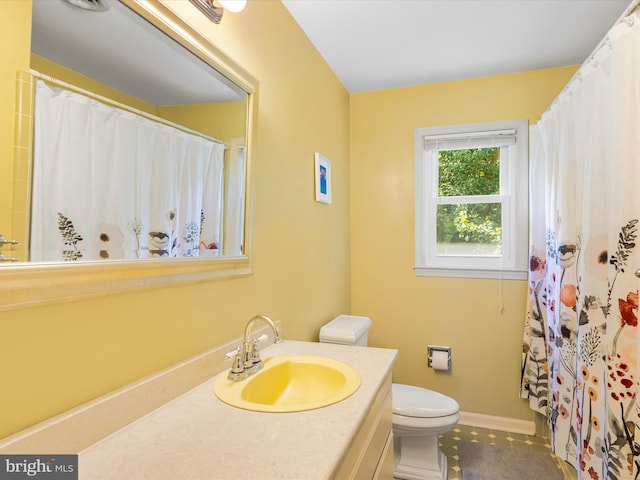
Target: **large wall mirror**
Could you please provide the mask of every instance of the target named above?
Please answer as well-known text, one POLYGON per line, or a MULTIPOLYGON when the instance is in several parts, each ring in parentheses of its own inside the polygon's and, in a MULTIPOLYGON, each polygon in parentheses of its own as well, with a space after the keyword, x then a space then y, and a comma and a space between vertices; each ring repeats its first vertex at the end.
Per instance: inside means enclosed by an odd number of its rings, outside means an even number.
POLYGON ((258 81, 157 0, 90 0, 88 10, 77 6, 81 0, 33 0, 31 71, 18 73, 17 117, 32 134, 14 150, 28 152, 30 163, 28 189, 14 193, 14 212, 10 235, 20 243, 2 247, 0 253, 18 262, 0 262, 0 274, 9 288, 0 291, 0 309, 53 302, 134 289, 250 273, 250 163, 258 81), (25 211, 24 220, 15 211, 25 211))

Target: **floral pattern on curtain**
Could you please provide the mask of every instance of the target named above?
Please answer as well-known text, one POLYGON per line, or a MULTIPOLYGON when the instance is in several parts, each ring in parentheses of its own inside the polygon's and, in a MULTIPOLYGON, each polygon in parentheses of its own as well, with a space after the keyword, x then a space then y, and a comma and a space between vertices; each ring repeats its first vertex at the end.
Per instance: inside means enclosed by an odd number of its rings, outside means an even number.
POLYGON ((581 69, 531 131, 530 200, 530 245, 529 297, 524 339, 521 396, 528 398, 531 408, 545 415, 549 424, 553 452, 576 467, 579 479, 618 480, 640 478, 640 404, 637 400, 639 367, 638 297, 640 281, 633 273, 640 265, 639 224, 640 210, 640 18, 637 12, 611 29, 603 46, 581 69))
POLYGON ((225 145, 96 101, 85 96, 38 81, 36 85, 36 100, 34 134, 34 164, 30 256, 33 261, 62 261, 215 255, 222 251, 223 174, 225 145))

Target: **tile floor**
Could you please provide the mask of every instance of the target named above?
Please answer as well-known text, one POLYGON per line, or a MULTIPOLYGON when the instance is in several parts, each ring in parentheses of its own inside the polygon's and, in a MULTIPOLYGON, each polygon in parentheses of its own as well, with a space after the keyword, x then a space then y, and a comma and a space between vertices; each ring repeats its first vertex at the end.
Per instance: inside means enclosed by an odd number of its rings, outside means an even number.
MULTIPOLYGON (((456 428, 445 434, 440 437, 440 446, 443 453, 447 456, 448 462, 448 480, 464 480, 459 462, 457 450, 458 441, 468 441, 495 444, 498 445, 508 445, 514 448, 522 448, 543 451, 548 451, 551 456, 550 446, 546 440, 539 437, 521 434, 461 425, 458 425, 456 428)), ((570 473, 566 471, 568 466, 558 458, 553 457, 558 464, 566 479, 571 477, 570 473)))

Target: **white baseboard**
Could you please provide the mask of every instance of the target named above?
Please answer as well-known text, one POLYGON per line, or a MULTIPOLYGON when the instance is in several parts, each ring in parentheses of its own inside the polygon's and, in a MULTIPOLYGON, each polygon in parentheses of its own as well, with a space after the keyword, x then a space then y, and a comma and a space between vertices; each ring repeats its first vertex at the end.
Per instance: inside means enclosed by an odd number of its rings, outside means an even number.
POLYGON ((509 432, 530 435, 534 435, 536 430, 534 421, 530 421, 501 417, 480 414, 460 411, 460 415, 459 424, 464 425, 509 432))

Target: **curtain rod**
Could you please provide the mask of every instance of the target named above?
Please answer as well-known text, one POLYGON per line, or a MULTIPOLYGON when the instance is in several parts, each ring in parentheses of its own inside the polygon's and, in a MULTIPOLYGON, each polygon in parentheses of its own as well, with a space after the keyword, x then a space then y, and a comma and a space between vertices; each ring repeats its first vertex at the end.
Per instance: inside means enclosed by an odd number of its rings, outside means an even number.
POLYGON ((608 34, 611 29, 615 26, 623 22, 625 18, 633 14, 640 6, 640 0, 632 0, 628 6, 620 16, 609 29, 606 34, 604 38, 600 41, 587 58, 583 64, 589 62, 596 56, 600 49, 604 47, 607 43, 608 34))
POLYGON ((608 44, 608 35, 612 28, 625 21, 626 18, 635 13, 640 7, 640 0, 632 0, 624 11, 609 29, 604 37, 592 51, 574 74, 560 92, 554 99, 550 105, 541 116, 541 117, 551 109, 574 81, 578 78, 583 67, 593 60, 600 50, 608 44))
POLYGON ((51 76, 43 74, 30 68, 29 73, 34 77, 61 87, 71 90, 75 92, 108 104, 143 117, 149 120, 175 128, 185 133, 191 134, 205 139, 218 144, 221 144, 228 148, 227 143, 223 141, 175 123, 154 115, 132 107, 123 103, 118 102, 109 98, 60 80, 51 76))

